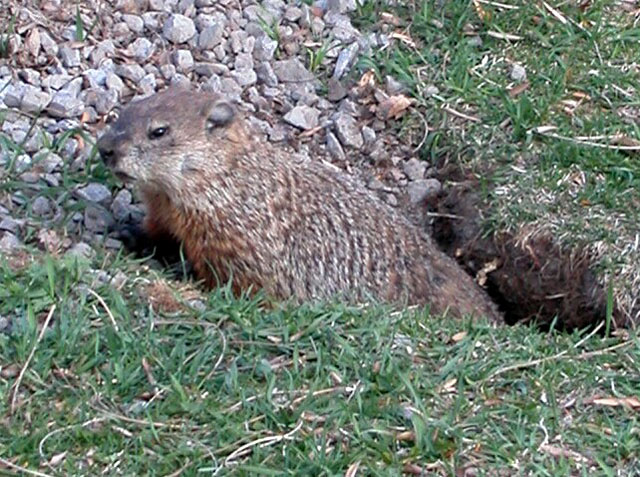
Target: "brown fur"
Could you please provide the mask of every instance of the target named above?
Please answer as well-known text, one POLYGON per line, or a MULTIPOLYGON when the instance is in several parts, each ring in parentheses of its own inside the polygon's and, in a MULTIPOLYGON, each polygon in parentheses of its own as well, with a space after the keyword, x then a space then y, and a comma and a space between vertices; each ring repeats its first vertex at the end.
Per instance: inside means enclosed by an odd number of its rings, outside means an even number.
POLYGON ((98 148, 108 164, 118 175, 139 185, 148 208, 145 226, 151 236, 170 235, 183 242, 186 254, 198 275, 211 287, 231 279, 234 290, 263 289, 273 298, 305 300, 339 297, 351 301, 371 299, 400 304, 429 304, 434 312, 442 313, 449 309, 457 316, 471 314, 498 319, 499 314, 484 292, 456 263, 437 248, 429 237, 351 177, 331 166, 318 161, 296 162, 289 153, 266 142, 260 142, 248 133, 242 118, 223 97, 200 92, 172 89, 129 105, 110 129, 98 140, 98 148), (153 139, 151 133, 161 127, 168 128, 162 137, 153 139))

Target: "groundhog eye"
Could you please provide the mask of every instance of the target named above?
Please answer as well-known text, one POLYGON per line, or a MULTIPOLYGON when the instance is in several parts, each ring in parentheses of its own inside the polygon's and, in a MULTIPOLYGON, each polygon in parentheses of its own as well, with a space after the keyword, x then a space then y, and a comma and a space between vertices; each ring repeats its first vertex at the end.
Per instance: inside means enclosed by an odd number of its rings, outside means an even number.
POLYGON ((152 139, 157 139, 162 137, 167 133, 168 129, 168 127, 159 127, 153 129, 149 131, 149 138, 152 139))

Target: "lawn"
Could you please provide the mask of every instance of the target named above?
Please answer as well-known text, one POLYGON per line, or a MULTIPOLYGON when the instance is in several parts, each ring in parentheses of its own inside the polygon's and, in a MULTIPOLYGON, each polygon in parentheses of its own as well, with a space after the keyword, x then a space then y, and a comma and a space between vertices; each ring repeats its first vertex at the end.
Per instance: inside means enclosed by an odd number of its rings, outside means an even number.
MULTIPOLYGON (((11 198, 24 222, 25 250, 0 259, 0 472, 9 475, 268 475, 617 476, 640 475, 640 341, 635 330, 618 330, 604 337, 605 321, 588 331, 543 332, 531 325, 504 327, 432 315, 425 309, 393 310, 379 306, 348 307, 335 303, 275 306, 258 297, 232 297, 226 288, 206 293, 190 280, 179 280, 148 260, 138 260, 104 245, 85 253, 65 253, 74 234, 33 214, 34 197, 45 192, 60 208, 67 224, 86 209, 83 201, 68 202, 76 185, 94 181, 118 187, 94 155, 83 170, 65 167, 62 181, 41 192, 25 181, 20 169, 21 145, 0 132, 0 149, 9 160, 0 169, 0 195, 11 198)), ((592 248, 603 283, 613 283, 619 305, 636 311, 639 252, 636 240, 640 196, 638 60, 640 51, 637 5, 630 2, 486 2, 409 2, 395 9, 370 0, 357 13, 359 29, 387 28, 399 34, 390 46, 360 60, 360 72, 373 67, 381 80, 388 73, 405 84, 417 107, 397 126, 413 132, 428 122, 421 158, 432 163, 450 161, 486 177, 487 227, 515 231, 525 226, 548 229, 563 245, 592 248)), ((65 150, 66 141, 94 140, 73 130, 53 144, 44 143, 42 153, 65 150)))

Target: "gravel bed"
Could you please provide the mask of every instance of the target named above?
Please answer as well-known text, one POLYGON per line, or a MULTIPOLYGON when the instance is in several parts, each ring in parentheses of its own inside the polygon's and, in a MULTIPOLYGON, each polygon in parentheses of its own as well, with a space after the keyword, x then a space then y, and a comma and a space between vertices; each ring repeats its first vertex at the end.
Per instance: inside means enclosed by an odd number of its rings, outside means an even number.
POLYGON ((122 244, 105 233, 113 223, 140 219, 145 213, 134 192, 110 180, 93 151, 94 138, 123 104, 177 83, 223 94, 237 101, 255 128, 266 139, 315 160, 327 160, 356 175, 392 206, 402 207, 416 219, 416 211, 440 192, 441 186, 429 164, 417 158, 415 147, 422 133, 394 136, 394 125, 412 104, 403 94, 403 86, 389 77, 378 83, 373 74, 358 67, 358 60, 374 49, 389 47, 393 40, 385 24, 373 32, 360 32, 352 23, 356 0, 325 0, 311 3, 274 0, 152 0, 84 1, 79 4, 57 0, 16 2, 0 14, 4 23, 15 14, 14 32, 8 39, 9 56, 0 60, 0 106, 3 110, 1 132, 21 147, 19 155, 4 152, 0 157, 0 180, 11 178, 26 185, 0 196, 0 250, 7 252, 21 248, 25 227, 63 228, 69 239, 58 245, 72 254, 91 255, 95 246, 118 249, 122 244), (87 180, 68 181, 70 173, 87 180))

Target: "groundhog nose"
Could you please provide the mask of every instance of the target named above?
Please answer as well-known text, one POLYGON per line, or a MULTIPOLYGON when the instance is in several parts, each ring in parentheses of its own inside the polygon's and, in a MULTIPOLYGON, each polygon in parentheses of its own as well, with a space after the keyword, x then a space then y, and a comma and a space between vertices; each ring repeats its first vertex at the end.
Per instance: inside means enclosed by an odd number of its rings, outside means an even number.
POLYGON ((101 138, 97 143, 97 148, 102 159, 107 166, 111 167, 115 165, 117 157, 116 150, 112 142, 105 138, 101 138))

